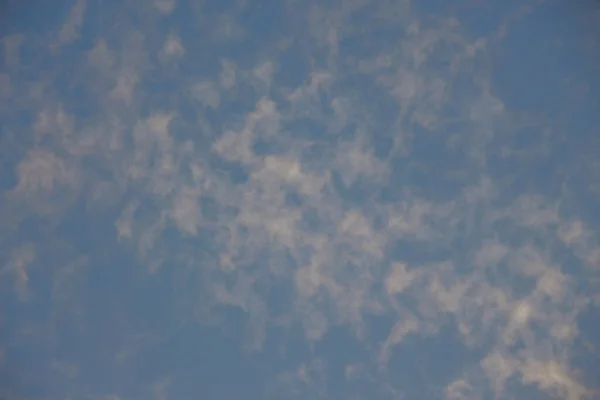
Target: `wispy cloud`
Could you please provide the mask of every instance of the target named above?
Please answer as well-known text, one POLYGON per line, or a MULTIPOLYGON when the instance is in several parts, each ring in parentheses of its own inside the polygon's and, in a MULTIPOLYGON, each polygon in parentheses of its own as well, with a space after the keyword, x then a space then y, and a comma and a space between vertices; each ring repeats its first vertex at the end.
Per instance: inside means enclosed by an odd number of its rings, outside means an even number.
MULTIPOLYGON (((13 363, 11 349, 36 345, 54 357, 54 373, 80 387, 56 396, 88 397, 89 369, 114 362, 120 374, 146 362, 143 356, 198 324, 233 330, 240 348, 265 367, 266 398, 336 398, 345 396, 395 398, 412 392, 396 379, 402 373, 397 364, 406 351, 425 355, 438 340, 463 351, 465 358, 452 367, 424 368, 413 384, 435 397, 453 399, 519 396, 523 387, 570 400, 591 398, 598 393, 574 357, 586 333, 581 315, 598 305, 600 246, 595 222, 581 205, 591 199, 587 177, 567 178, 583 168, 576 151, 555 154, 565 137, 547 128, 559 117, 535 111, 521 112, 516 101, 499 88, 492 63, 506 44, 504 32, 472 33, 468 18, 441 16, 403 1, 335 1, 328 5, 287 2, 272 38, 258 28, 269 25, 255 15, 268 12, 249 2, 238 2, 227 12, 176 1, 159 0, 149 3, 101 4, 119 15, 112 31, 83 39, 87 15, 98 5, 77 0, 65 21, 57 22, 59 51, 39 50, 43 39, 30 32, 2 38, 5 66, 0 73, 0 98, 11 116, 3 126, 0 214, 5 221, 0 261, 11 307, 19 311, 7 348, 6 364, 13 363), (60 362, 61 343, 71 338, 92 355, 60 362), (33 51, 47 66, 32 76, 33 51), (85 51, 68 54, 70 44, 79 39, 85 51), (347 355, 332 354, 333 344, 348 347, 347 355), (546 133, 527 136, 516 133, 532 127, 546 133), (543 136, 542 151, 526 141, 543 136), (34 345, 46 327, 51 335, 34 345), (152 312, 138 305, 143 296, 152 312)), ((133 392, 168 399, 182 377, 177 369, 146 378, 133 392)), ((116 385, 98 396, 126 397, 131 392, 116 385)))
POLYGON ((78 39, 80 35, 81 26, 83 25, 87 2, 87 0, 77 0, 73 6, 66 20, 59 31, 58 38, 59 45, 66 45, 78 39))

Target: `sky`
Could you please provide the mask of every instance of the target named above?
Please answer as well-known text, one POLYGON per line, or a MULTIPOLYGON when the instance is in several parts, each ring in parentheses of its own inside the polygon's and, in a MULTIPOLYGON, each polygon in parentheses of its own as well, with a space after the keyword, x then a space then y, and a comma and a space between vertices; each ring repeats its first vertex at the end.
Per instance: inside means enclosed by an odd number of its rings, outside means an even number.
POLYGON ((60 0, 45 2, 4 0, 0 21, 0 400, 101 400, 486 399, 600 399, 600 136, 600 6, 593 1, 391 0, 60 0))

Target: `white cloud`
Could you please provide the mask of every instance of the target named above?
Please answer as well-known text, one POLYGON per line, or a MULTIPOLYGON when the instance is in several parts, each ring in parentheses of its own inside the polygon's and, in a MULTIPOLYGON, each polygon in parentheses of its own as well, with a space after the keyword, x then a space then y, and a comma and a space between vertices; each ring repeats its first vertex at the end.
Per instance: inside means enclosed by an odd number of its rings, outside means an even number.
POLYGON ((561 364, 555 361, 542 362, 535 360, 527 360, 521 368, 522 379, 525 384, 533 383, 545 391, 550 393, 554 396, 557 395, 568 400, 577 400, 587 398, 592 393, 583 386, 573 379, 561 364))
POLYGON ((491 381, 493 390, 496 396, 504 396, 504 387, 506 380, 515 374, 518 370, 518 361, 512 358, 496 352, 497 353, 491 353, 482 360, 482 366, 489 380, 491 381))
POLYGON ((175 9, 176 5, 176 0, 154 0, 154 5, 158 11, 164 14, 170 14, 175 9))
POLYGON ((159 54, 159 57, 164 61, 171 59, 179 59, 185 55, 186 51, 184 46, 180 38, 172 33, 165 41, 163 45, 159 54))
POLYGON ((379 362, 384 365, 389 361, 393 347, 401 343, 404 338, 408 335, 418 333, 420 325, 417 319, 409 314, 407 315, 402 315, 393 327, 381 348, 379 356, 379 362))
POLYGON ((227 89, 231 89, 235 85, 237 77, 236 72, 236 67, 234 62, 222 60, 221 63, 221 71, 219 80, 222 88, 227 89))
POLYGON ((172 213, 172 218, 182 232, 192 235, 197 235, 197 225, 200 219, 199 213, 198 194, 196 190, 189 188, 184 188, 177 196, 174 201, 172 213))
POLYGON ((111 69, 115 63, 115 58, 113 53, 110 49, 108 45, 105 40, 99 39, 91 50, 87 54, 90 65, 102 71, 107 71, 111 69))
POLYGON ((477 398, 481 396, 475 396, 473 387, 464 379, 461 379, 454 381, 445 387, 444 391, 445 399, 448 400, 465 400, 477 398))
POLYGON ((49 194, 55 190, 60 190, 59 186, 67 187, 77 185, 79 177, 79 172, 76 166, 70 165, 67 160, 62 159, 52 152, 40 149, 32 149, 24 160, 19 165, 17 169, 18 175, 18 184, 13 193, 28 198, 49 194))
POLYGON ((218 90, 217 90, 212 82, 201 82, 193 86, 192 93, 193 97, 198 100, 206 107, 210 107, 214 109, 218 108, 220 101, 220 95, 218 90))
POLYGON ((255 67, 252 72, 254 76, 263 87, 267 90, 269 90, 273 79, 273 75, 275 71, 275 67, 272 62, 268 61, 255 67))
POLYGON ((34 245, 30 243, 13 250, 9 262, 1 269, 2 275, 8 274, 13 276, 14 282, 14 289, 17 294, 20 301, 26 301, 31 297, 32 293, 29 286, 29 277, 28 270, 36 260, 36 254, 34 245))
POLYGON ((386 279, 386 290, 388 295, 393 296, 401 292, 409 286, 410 286, 413 281, 420 271, 407 271, 406 264, 402 263, 393 263, 391 272, 388 275, 386 279))
POLYGON ((87 4, 87 0, 76 0, 70 12, 66 22, 62 26, 58 36, 59 45, 63 45, 68 44, 76 40, 80 37, 80 32, 79 32, 84 21, 84 17, 87 4))

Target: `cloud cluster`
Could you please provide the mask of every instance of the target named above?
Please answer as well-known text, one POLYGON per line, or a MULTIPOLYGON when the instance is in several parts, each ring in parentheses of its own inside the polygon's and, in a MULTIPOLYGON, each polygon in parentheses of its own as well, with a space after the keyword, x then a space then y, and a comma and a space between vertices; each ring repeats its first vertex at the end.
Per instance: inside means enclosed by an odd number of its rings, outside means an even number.
MULTIPOLYGON (((47 395, 118 399, 130 395, 169 399, 187 376, 178 364, 159 376, 143 377, 136 387, 120 382, 101 390, 89 382, 95 368, 116 370, 132 379, 146 356, 196 326, 215 326, 225 332, 235 327, 236 344, 267 371, 257 398, 401 398, 503 398, 531 392, 573 400, 594 397, 599 389, 583 366, 599 354, 583 348, 594 340, 581 320, 598 309, 600 246, 592 205, 598 198, 598 182, 583 170, 597 171, 592 158, 577 156, 589 143, 587 133, 565 134, 559 128, 580 115, 565 108, 554 116, 522 107, 499 88, 492 64, 499 53, 511 48, 510 32, 536 8, 510 13, 485 36, 459 9, 441 13, 403 1, 282 2, 279 6, 240 1, 226 11, 202 1, 127 2, 122 5, 77 1, 54 28, 53 42, 25 26, 3 38, 3 66, 0 76, 1 154, 1 279, 8 332, 0 368, 20 376, 21 385, 37 389, 24 395, 19 387, 0 382, 6 398, 40 398, 47 395), (75 382, 69 392, 56 386, 56 379, 75 382), (26 369, 27 359, 39 366, 26 369)), ((584 104, 589 98, 580 94, 574 101, 584 104)), ((577 129, 593 131, 594 121, 577 129)))

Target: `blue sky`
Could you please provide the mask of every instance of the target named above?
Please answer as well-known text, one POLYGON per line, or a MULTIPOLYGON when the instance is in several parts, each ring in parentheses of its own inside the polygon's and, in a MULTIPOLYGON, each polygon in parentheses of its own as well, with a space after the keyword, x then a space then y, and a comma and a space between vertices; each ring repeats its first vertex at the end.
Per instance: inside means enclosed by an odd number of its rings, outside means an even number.
POLYGON ((1 23, 0 114, 0 398, 10 400, 59 399, 119 400, 148 399, 563 399, 598 399, 600 275, 599 86, 599 11, 592 2, 348 0, 307 1, 59 0, 51 3, 7 2, 1 23))

